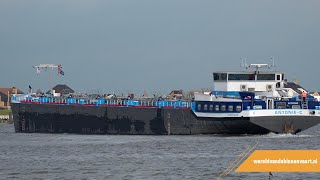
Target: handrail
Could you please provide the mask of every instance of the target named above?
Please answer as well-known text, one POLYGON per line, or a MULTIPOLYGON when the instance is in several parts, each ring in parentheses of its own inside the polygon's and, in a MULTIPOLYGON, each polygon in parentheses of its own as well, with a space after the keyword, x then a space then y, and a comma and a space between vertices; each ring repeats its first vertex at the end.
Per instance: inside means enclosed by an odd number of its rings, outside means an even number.
POLYGON ((50 97, 40 97, 20 96, 12 96, 12 100, 17 101, 23 103, 49 104, 56 104, 77 105, 82 105, 111 106, 144 107, 149 107, 170 108, 191 108, 192 106, 192 101, 184 100, 167 101, 163 100, 164 101, 148 100, 134 100, 129 99, 125 100, 117 99, 90 99, 78 98, 70 97, 72 98, 50 97))

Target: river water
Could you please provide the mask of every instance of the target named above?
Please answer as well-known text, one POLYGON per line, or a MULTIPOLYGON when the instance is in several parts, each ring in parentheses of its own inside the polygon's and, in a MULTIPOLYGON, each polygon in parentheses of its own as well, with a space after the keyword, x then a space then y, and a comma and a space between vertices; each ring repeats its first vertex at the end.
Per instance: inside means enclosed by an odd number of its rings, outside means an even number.
MULTIPOLYGON (((277 134, 232 136, 210 135, 174 136, 104 135, 85 135, 63 134, 34 134, 14 133, 13 125, 1 124, 0 129, 0 179, 202 179, 215 179, 248 147, 258 143, 255 149, 320 149, 320 127, 319 125, 296 135, 275 135, 277 134)), ((320 179, 320 173, 273 173, 273 179, 320 179)), ((240 173, 232 172, 222 179, 268 179, 268 173, 240 173)))

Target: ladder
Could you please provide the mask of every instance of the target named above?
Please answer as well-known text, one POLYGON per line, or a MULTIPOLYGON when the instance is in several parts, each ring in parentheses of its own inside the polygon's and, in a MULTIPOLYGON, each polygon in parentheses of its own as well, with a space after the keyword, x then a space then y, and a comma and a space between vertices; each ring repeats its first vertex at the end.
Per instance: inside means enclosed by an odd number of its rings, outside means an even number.
POLYGON ((303 109, 308 109, 308 106, 307 99, 303 100, 302 98, 302 104, 301 102, 302 108, 303 109))

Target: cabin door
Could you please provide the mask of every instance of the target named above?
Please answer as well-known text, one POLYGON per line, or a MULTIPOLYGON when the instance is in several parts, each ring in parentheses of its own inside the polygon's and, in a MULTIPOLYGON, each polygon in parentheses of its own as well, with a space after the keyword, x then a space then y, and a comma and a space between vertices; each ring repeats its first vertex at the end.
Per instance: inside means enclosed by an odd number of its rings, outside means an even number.
POLYGON ((267 109, 275 109, 273 108, 274 106, 274 100, 272 99, 267 99, 267 109))

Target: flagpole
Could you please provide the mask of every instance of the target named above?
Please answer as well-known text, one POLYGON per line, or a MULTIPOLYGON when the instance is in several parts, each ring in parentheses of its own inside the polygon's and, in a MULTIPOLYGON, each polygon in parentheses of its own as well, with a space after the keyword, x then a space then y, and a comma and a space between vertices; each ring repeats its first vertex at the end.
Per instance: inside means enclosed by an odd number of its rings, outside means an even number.
POLYGON ((49 80, 48 84, 49 82, 50 93, 52 93, 52 88, 50 75, 50 71, 48 69, 48 76, 49 74, 48 79, 49 77, 48 82, 49 80))

